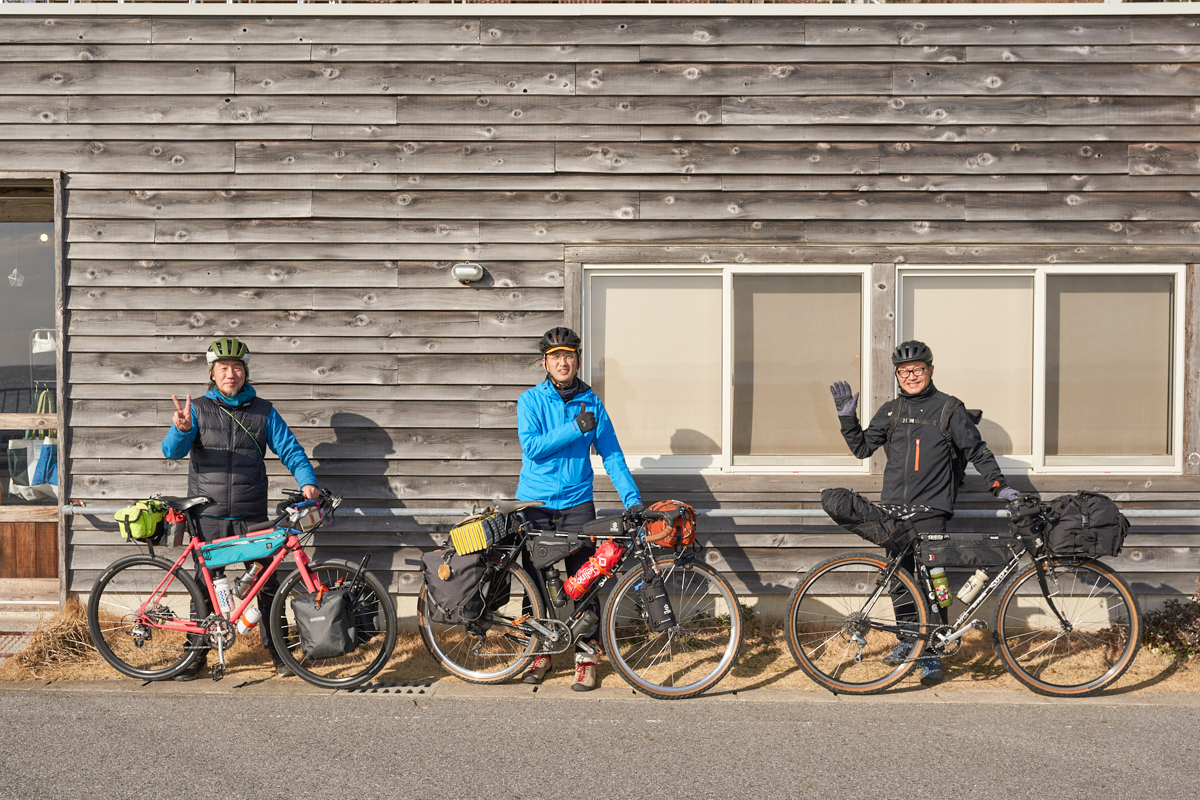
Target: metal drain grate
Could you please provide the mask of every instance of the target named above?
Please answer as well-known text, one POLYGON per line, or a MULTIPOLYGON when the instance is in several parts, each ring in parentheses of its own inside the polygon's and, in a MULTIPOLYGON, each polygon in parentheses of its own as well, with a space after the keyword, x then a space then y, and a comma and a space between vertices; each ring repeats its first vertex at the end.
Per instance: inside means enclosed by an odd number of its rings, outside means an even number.
POLYGON ((15 656, 25 647, 29 640, 29 634, 8 632, 0 632, 0 658, 5 658, 15 656))
POLYGON ((420 696, 428 696, 434 693, 434 682, 379 682, 348 690, 343 690, 347 693, 368 694, 384 694, 420 696))

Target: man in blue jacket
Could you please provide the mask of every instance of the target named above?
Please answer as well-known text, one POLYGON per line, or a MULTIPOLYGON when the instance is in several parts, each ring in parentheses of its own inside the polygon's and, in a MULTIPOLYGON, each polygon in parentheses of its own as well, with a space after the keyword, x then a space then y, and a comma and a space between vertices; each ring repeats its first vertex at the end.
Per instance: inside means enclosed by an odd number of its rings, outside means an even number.
MULTIPOLYGON (((593 473, 589 451, 593 446, 602 458, 607 473, 627 510, 642 511, 639 492, 626 464, 612 424, 601 401, 578 376, 581 354, 581 338, 569 328, 557 327, 544 333, 540 346, 546 379, 521 394, 518 400, 518 431, 523 457, 516 499, 543 502, 545 507, 526 509, 527 518, 540 528, 578 531, 583 524, 596 518, 593 496, 593 473)), ((576 651, 576 673, 571 689, 585 692, 598 686, 596 667, 599 650, 593 633, 581 638, 576 651)), ((541 683, 552 664, 550 656, 537 656, 523 677, 526 683, 541 683)), ((573 575, 596 550, 589 545, 566 559, 567 575, 573 575)), ((598 602, 592 608, 598 619, 598 602)))
MULTIPOLYGON (((189 394, 183 405, 173 396, 176 411, 161 447, 165 457, 176 461, 190 454, 188 496, 207 496, 214 501, 200 517, 201 536, 205 541, 239 535, 266 527, 269 521, 265 453, 267 447, 277 454, 299 484, 306 499, 316 499, 319 495, 315 474, 305 452, 284 421, 268 401, 258 397, 249 381, 248 348, 236 338, 221 338, 212 343, 205 354, 209 365, 210 388, 194 402, 189 394)), ((269 611, 280 582, 275 574, 271 576, 257 595, 259 609, 262 613, 261 638, 280 675, 291 674, 280 660, 270 634, 269 611)), ((177 679, 190 680, 205 666, 204 655, 177 679)), ((224 569, 215 569, 214 580, 224 569)), ((211 613, 212 608, 192 612, 211 613)), ((197 579, 204 585, 197 569, 197 579)))

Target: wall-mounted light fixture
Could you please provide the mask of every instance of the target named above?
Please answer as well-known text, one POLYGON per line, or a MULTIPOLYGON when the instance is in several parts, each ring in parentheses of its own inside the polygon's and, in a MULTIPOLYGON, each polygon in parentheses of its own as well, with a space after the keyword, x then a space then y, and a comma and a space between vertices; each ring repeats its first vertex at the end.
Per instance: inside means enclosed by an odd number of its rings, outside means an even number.
POLYGON ((453 278, 462 284, 465 285, 482 280, 485 274, 485 270, 481 265, 471 262, 464 262, 453 265, 451 272, 453 278))

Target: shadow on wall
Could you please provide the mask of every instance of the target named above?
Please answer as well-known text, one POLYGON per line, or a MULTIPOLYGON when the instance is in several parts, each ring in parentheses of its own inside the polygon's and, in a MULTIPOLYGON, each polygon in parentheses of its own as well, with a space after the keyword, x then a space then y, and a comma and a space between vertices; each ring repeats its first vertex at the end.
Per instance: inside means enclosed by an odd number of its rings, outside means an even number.
MULTIPOLYGON (((706 547, 705 560, 709 565, 731 577, 736 577, 735 587, 740 595, 780 594, 790 592, 792 586, 784 582, 786 576, 794 573, 799 564, 782 569, 779 562, 786 552, 778 550, 778 544, 756 550, 747 548, 743 542, 765 536, 777 539, 785 532, 799 532, 799 526, 784 521, 738 522, 726 517, 700 517, 698 524, 698 539, 706 547)), ((699 509, 717 508, 720 504, 711 487, 710 477, 694 471, 635 476, 646 504, 665 499, 677 499, 688 503, 699 509)), ((720 445, 704 433, 691 429, 678 429, 671 436, 669 445, 672 455, 703 455, 720 453, 720 445)), ((647 458, 638 465, 645 470, 670 469, 669 465, 659 458, 647 458)))

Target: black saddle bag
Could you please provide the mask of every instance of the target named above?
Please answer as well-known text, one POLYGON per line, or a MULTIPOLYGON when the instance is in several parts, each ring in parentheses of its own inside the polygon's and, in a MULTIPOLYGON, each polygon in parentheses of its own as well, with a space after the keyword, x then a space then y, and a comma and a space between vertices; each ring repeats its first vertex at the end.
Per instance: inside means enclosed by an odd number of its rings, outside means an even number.
POLYGON ((485 607, 484 593, 489 575, 488 558, 484 552, 458 556, 452 548, 426 552, 422 557, 425 586, 425 613, 431 621, 444 624, 463 624, 476 621, 483 615, 485 607))
POLYGON ((1063 556, 1082 556, 1092 558, 1118 555, 1129 529, 1129 522, 1110 498, 1101 494, 1083 491, 1074 494, 1061 496, 1049 502, 1050 516, 1054 521, 1046 537, 1047 547, 1052 554, 1063 556))
POLYGON ((302 653, 306 659, 326 659, 345 655, 356 647, 358 643, 354 622, 353 602, 346 589, 341 588, 317 593, 297 595, 291 599, 292 612, 298 628, 302 653))
POLYGON ((900 551, 917 537, 910 524, 894 518, 859 494, 844 488, 823 489, 822 496, 822 508, 837 524, 872 543, 893 551, 900 551))

